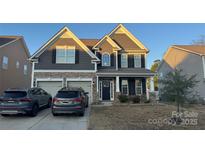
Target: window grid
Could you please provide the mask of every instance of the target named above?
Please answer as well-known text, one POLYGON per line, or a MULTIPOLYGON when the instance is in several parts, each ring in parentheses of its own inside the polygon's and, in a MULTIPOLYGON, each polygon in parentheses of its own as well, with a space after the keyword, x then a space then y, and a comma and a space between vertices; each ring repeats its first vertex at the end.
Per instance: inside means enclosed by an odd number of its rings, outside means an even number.
POLYGON ((141 66, 141 55, 137 54, 135 54, 134 57, 134 62, 135 68, 140 68, 141 66))
POLYGON ((128 59, 127 54, 121 54, 121 67, 123 68, 127 68, 128 66, 128 59))
POLYGON ((110 54, 106 53, 105 52, 102 56, 102 66, 110 66, 110 54))
POLYGON ((122 94, 124 95, 128 95, 128 81, 126 80, 122 80, 122 88, 121 86, 122 90, 122 94))
POLYGON ((75 64, 75 48, 73 47, 56 47, 56 63, 60 63, 71 64, 75 64))
POLYGON ((136 89, 135 87, 136 91, 136 95, 141 95, 142 93, 142 84, 141 80, 135 80, 135 85, 136 89))
POLYGON ((4 69, 8 69, 8 57, 4 56, 3 57, 2 68, 4 69))

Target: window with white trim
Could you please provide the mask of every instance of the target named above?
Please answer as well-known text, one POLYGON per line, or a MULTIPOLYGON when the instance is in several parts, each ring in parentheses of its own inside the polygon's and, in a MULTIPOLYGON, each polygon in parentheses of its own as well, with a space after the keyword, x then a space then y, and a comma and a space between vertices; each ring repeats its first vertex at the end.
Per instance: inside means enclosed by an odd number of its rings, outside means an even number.
POLYGON ((4 69, 8 69, 8 57, 4 56, 3 55, 2 68, 4 69))
POLYGON ((75 64, 75 47, 73 46, 57 46, 56 49, 56 63, 69 64, 75 64))
POLYGON ((27 65, 24 65, 24 75, 27 75, 28 71, 27 65))
POLYGON ((102 99, 102 81, 99 81, 99 97, 101 101, 102 99))
POLYGON ((128 80, 122 80, 121 89, 122 94, 124 95, 128 95, 128 80))
POLYGON ((127 68, 128 66, 128 55, 126 54, 121 54, 121 67, 123 68, 127 68))
POLYGON ((112 81, 110 81, 110 96, 111 100, 114 100, 114 82, 112 81))
POLYGON ((136 95, 141 95, 142 93, 142 81, 140 80, 135 80, 135 87, 136 95))
POLYGON ((104 53, 102 56, 102 66, 110 66, 110 54, 108 53, 104 53))
POLYGON ((17 61, 16 64, 16 69, 19 69, 20 65, 19 61, 17 61))
POLYGON ((137 54, 135 54, 134 57, 134 64, 135 68, 141 68, 141 55, 137 54))

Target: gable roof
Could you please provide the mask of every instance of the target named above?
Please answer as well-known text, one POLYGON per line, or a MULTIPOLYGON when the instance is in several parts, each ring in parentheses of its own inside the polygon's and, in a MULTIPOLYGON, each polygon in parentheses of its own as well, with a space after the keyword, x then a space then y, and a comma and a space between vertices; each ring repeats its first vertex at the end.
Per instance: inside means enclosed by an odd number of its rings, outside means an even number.
POLYGON ((79 39, 91 50, 92 50, 93 46, 100 40, 98 39, 79 39))
POLYGON ((0 36, 0 47, 6 46, 7 45, 11 43, 16 41, 22 37, 18 36, 0 36))
POLYGON ((0 36, 0 48, 2 48, 6 46, 19 40, 21 40, 21 41, 26 52, 28 59, 30 56, 30 54, 24 39, 23 36, 0 36))
POLYGON ((204 56, 205 54, 205 45, 171 45, 173 46, 169 47, 165 54, 164 53, 163 59, 160 63, 159 67, 158 67, 157 71, 159 71, 161 67, 164 62, 164 60, 168 55, 169 52, 171 52, 171 50, 175 48, 176 49, 178 49, 189 53, 194 54, 201 56, 204 56))
POLYGON ((148 52, 149 51, 136 37, 130 32, 121 24, 118 25, 118 26, 111 31, 111 32, 107 35, 111 37, 115 32, 119 30, 119 32, 123 32, 124 33, 136 44, 142 49, 146 50, 148 52))
POLYGON ((174 45, 171 47, 176 48, 181 49, 181 50, 193 53, 199 55, 205 55, 205 45, 174 45))
POLYGON ((93 54, 87 46, 79 39, 78 38, 78 37, 74 35, 75 34, 71 32, 67 27, 64 27, 58 32, 49 40, 41 47, 28 59, 31 60, 35 58, 40 56, 46 49, 48 49, 51 44, 52 44, 66 32, 68 32, 71 37, 82 47, 82 49, 86 51, 91 57, 92 58, 96 60, 94 61, 100 61, 98 57, 95 56, 95 54, 93 54))
POLYGON ((111 38, 107 35, 106 35, 92 48, 95 49, 99 49, 99 47, 98 46, 105 41, 109 41, 107 42, 110 43, 116 50, 120 50, 121 49, 111 38))

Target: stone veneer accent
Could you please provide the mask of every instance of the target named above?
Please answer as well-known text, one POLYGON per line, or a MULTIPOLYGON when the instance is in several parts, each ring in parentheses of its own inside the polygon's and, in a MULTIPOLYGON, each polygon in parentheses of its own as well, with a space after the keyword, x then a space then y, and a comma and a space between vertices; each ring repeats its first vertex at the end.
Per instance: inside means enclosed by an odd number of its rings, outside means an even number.
POLYGON ((66 78, 92 78, 93 80, 92 86, 92 90, 93 102, 91 103, 95 103, 99 102, 99 98, 97 93, 96 78, 97 80, 95 73, 77 72, 35 72, 34 75, 34 81, 37 78, 63 78, 64 80, 64 87, 66 84, 66 78))

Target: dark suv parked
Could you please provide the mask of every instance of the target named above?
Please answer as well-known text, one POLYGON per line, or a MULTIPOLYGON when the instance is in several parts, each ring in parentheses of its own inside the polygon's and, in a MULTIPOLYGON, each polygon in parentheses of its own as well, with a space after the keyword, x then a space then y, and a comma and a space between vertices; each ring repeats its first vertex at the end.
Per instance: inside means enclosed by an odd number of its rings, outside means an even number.
POLYGON ((55 116, 61 113, 78 113, 78 115, 83 116, 85 111, 85 108, 88 107, 88 98, 87 94, 89 93, 83 92, 85 91, 81 88, 73 88, 69 87, 71 88, 63 88, 57 92, 56 96, 53 98, 52 109, 52 114, 55 116))
POLYGON ((3 117, 4 116, 11 114, 19 114, 17 113, 27 114, 31 116, 35 116, 38 114, 39 108, 44 107, 50 107, 52 100, 52 96, 42 89, 40 88, 32 88, 28 89, 10 89, 5 91, 2 97, 0 97, 0 113, 3 117))

